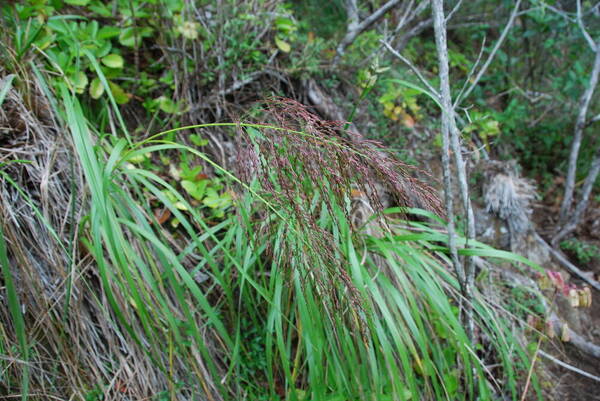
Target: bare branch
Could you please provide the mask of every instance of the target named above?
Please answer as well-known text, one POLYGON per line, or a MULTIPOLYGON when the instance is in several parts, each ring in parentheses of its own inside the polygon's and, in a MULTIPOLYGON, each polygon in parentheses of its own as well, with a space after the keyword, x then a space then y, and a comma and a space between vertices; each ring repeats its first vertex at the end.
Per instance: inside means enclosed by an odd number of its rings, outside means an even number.
POLYGON ((433 95, 435 95, 439 102, 440 96, 438 92, 429 82, 422 74, 418 68, 409 60, 391 47, 388 43, 384 41, 380 41, 394 56, 398 58, 402 61, 416 74, 419 79, 433 95))
POLYGON ((481 48, 477 58, 473 66, 469 72, 464 82, 463 86, 461 90, 457 96, 454 106, 455 110, 457 107, 457 103, 459 99, 460 99, 467 88, 473 75, 479 64, 485 50, 486 37, 484 36, 483 40, 482 41, 481 48))
MULTIPOLYGON (((580 335, 571 329, 567 327, 567 333, 569 338, 569 342, 577 348, 590 356, 597 358, 600 358, 600 346, 590 342, 580 335)), ((560 333, 563 327, 563 323, 557 315, 554 312, 548 319, 553 326, 555 332, 560 333)))
POLYGON ((395 6, 400 3, 401 0, 390 0, 376 11, 361 22, 359 22, 358 11, 356 0, 347 0, 346 3, 347 4, 346 8, 349 20, 346 34, 336 49, 336 55, 333 61, 333 66, 338 64, 346 49, 356 38, 360 34, 381 18, 391 9, 395 6))
MULTIPOLYGON (((573 140, 570 151, 568 169, 566 178, 564 195, 560 211, 560 220, 563 225, 566 222, 573 199, 575 185, 577 162, 584 130, 586 123, 586 117, 591 101, 594 92, 599 80, 600 72, 600 47, 596 51, 593 69, 590 76, 587 88, 582 95, 580 99, 579 113, 576 121, 573 140)), ((556 241, 552 240, 554 246, 556 241)))
POLYGON ((585 27, 583 20, 581 8, 581 0, 577 0, 577 22, 582 32, 582 33, 588 44, 594 52, 598 52, 598 46, 592 38, 591 36, 585 27))
MULTIPOLYGON (((382 40, 388 43, 393 43, 398 33, 427 8, 429 4, 429 0, 425 0, 419 3, 417 7, 414 7, 415 0, 410 0, 405 6, 401 13, 402 15, 395 29, 382 40)), ((382 43, 378 49, 367 56, 359 65, 366 65, 371 63, 371 59, 378 57, 384 51, 384 46, 382 43)))
POLYGON ((600 382, 600 377, 591 374, 564 362, 541 350, 537 352, 544 357, 559 365, 564 368, 583 376, 596 381, 600 382))
POLYGON ((464 0, 459 0, 455 6, 450 13, 449 12, 445 19, 446 25, 448 22, 452 17, 458 10, 462 4, 462 1, 464 0))
POLYGON ((586 123, 586 127, 596 122, 600 121, 600 113, 592 118, 586 123))
POLYGON ((396 46, 400 49, 404 48, 410 39, 418 35, 425 30, 431 26, 433 22, 433 18, 431 18, 421 21, 402 36, 397 40, 398 46, 396 46))
POLYGON ((347 15, 349 22, 348 26, 349 25, 348 29, 352 29, 357 26, 358 26, 359 22, 359 16, 358 11, 357 0, 347 0, 345 1, 346 5, 346 9, 347 15))
MULTIPOLYGON (((460 281, 464 299, 469 300, 471 296, 471 288, 474 282, 474 266, 472 257, 465 257, 466 266, 463 266, 458 257, 455 241, 454 215, 452 193, 451 167, 449 154, 451 146, 454 155, 460 192, 467 223, 466 244, 467 249, 475 234, 474 219, 469 196, 464 162, 460 146, 459 132, 456 125, 455 114, 451 99, 448 55, 446 33, 446 26, 443 7, 443 0, 433 0, 432 4, 435 39, 439 62, 440 96, 442 112, 442 133, 443 145, 442 156, 445 200, 448 216, 448 225, 449 245, 453 264, 460 281)), ((469 338, 473 340, 474 325, 472 315, 472 310, 467 302, 465 318, 465 323, 469 338)))
POLYGON ((597 149, 593 162, 584 182, 581 197, 573 214, 560 231, 553 239, 553 245, 558 244, 561 239, 576 229, 588 205, 593 186, 600 172, 600 145, 597 149))
POLYGON ((468 97, 475 88, 493 60, 497 52, 503 43, 513 25, 519 11, 520 5, 523 0, 517 0, 516 4, 502 33, 491 52, 486 61, 478 73, 475 77, 469 88, 462 97, 457 97, 453 107, 457 107, 463 99, 468 97))

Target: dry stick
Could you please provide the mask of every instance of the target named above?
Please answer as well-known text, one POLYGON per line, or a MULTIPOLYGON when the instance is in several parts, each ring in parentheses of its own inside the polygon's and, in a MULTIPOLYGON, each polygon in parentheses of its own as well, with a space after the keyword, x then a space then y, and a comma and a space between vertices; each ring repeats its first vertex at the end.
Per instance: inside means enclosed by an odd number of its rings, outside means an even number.
POLYGON ((475 88, 485 72, 486 72, 494 57, 506 38, 510 30, 514 24, 514 22, 518 14, 520 6, 522 0, 518 0, 502 33, 484 64, 475 77, 471 85, 467 91, 462 96, 458 96, 454 104, 454 109, 465 98, 467 98, 475 88))
POLYGON ((410 3, 406 5, 404 12, 394 31, 385 38, 380 40, 381 46, 377 50, 373 52, 363 60, 360 64, 363 65, 370 63, 370 60, 379 56, 383 50, 384 44, 385 42, 389 43, 393 43, 396 39, 396 37, 401 30, 409 23, 419 15, 427 8, 429 4, 429 0, 425 0, 420 3, 415 9, 414 4, 414 0, 410 0, 410 3))
POLYGON ((394 56, 398 58, 402 61, 416 74, 419 79, 426 87, 430 91, 432 95, 435 95, 437 101, 440 102, 440 95, 438 92, 429 82, 423 75, 418 68, 405 57, 398 52, 390 46, 390 44, 382 40, 380 41, 394 56))
POLYGON ((386 42, 391 39, 393 43, 392 38, 396 36, 400 30, 402 30, 407 24, 413 20, 423 12, 429 6, 430 0, 425 0, 420 3, 416 8, 413 8, 413 4, 412 0, 411 0, 411 4, 407 8, 407 12, 401 19, 391 36, 387 38, 386 42))
POLYGON ((600 382, 600 377, 594 375, 575 367, 560 360, 545 352, 540 350, 538 353, 542 356, 563 367, 571 371, 588 378, 596 381, 600 382))
POLYGON ((356 38, 359 35, 365 30, 382 17, 391 9, 395 6, 400 3, 401 0, 390 0, 376 11, 359 23, 358 8, 355 0, 346 0, 346 10, 348 14, 349 23, 347 29, 347 33, 339 44, 336 50, 336 55, 333 61, 334 66, 338 64, 346 49, 356 38))
POLYGON ((592 118, 586 123, 586 127, 596 122, 600 121, 600 113, 592 118))
MULTIPOLYGON (((580 98, 580 108, 575 125, 574 136, 569 157, 568 169, 563 200, 560 211, 560 221, 563 225, 568 217, 569 210, 573 201, 578 156, 584 129, 586 124, 586 117, 591 100, 599 79, 600 71, 600 43, 595 43, 587 31, 583 23, 581 9, 581 1, 577 0, 577 21, 583 35, 588 43, 595 53, 595 57, 593 69, 589 79, 588 86, 580 98)), ((553 239, 552 244, 556 245, 557 241, 553 239)))
POLYGON ((598 45, 592 38, 585 27, 583 20, 581 6, 581 0, 577 0, 577 14, 576 19, 582 33, 592 50, 596 49, 598 45))
MULTIPOLYGON (((442 121, 441 125, 443 146, 442 155, 444 190, 444 195, 448 224, 448 240, 451 257, 461 288, 463 297, 466 301, 466 322, 468 338, 473 340, 473 328, 472 312, 469 307, 470 293, 466 272, 458 256, 454 219, 451 170, 450 154, 451 141, 454 154, 461 157, 457 161, 457 170, 465 172, 459 148, 456 152, 456 145, 453 138, 456 134, 455 123, 449 84, 449 70, 445 21, 442 0, 433 0, 432 5, 436 45, 438 54, 439 64, 440 89, 441 95, 439 100, 442 108, 442 121)), ((467 264, 471 263, 467 257, 467 264)), ((459 173, 459 182, 462 180, 459 173)))
POLYGON ((587 207, 592 190, 592 188, 600 172, 600 144, 597 149, 589 172, 585 179, 582 191, 581 200, 579 201, 573 214, 556 236, 552 240, 554 245, 558 244, 562 238, 569 234, 576 229, 587 207))
POLYGON ((525 401, 528 391, 530 385, 531 379, 533 372, 534 367, 537 360, 537 356, 540 350, 541 343, 542 339, 542 337, 540 337, 537 343, 536 349, 534 355, 532 359, 532 362, 529 370, 528 373, 525 385, 522 396, 520 400, 521 401, 525 401))
MULTIPOLYGON (((475 236, 475 220, 469 197, 469 188, 467 184, 467 176, 465 170, 465 165, 460 147, 459 133, 454 116, 454 109, 450 92, 450 79, 448 59, 448 49, 446 39, 446 21, 444 17, 444 9, 443 0, 434 0, 432 4, 433 10, 433 25, 435 33, 435 41, 438 55, 439 65, 440 88, 442 111, 442 135, 444 146, 442 158, 444 165, 444 190, 446 202, 452 199, 452 191, 451 180, 447 179, 451 174, 449 156, 450 145, 454 156, 463 207, 467 220, 467 231, 465 248, 469 248, 469 243, 475 236)), ((457 255, 452 255, 455 267, 462 283, 464 297, 468 301, 471 295, 471 288, 473 284, 475 271, 472 258, 465 255, 466 268, 461 265, 457 255)), ((471 307, 467 301, 466 312, 466 319, 467 333, 470 339, 473 340, 474 325, 471 307)), ((449 241, 453 241, 454 229, 453 216, 449 215, 448 231, 449 241)), ((448 206, 452 207, 451 201, 448 206)))

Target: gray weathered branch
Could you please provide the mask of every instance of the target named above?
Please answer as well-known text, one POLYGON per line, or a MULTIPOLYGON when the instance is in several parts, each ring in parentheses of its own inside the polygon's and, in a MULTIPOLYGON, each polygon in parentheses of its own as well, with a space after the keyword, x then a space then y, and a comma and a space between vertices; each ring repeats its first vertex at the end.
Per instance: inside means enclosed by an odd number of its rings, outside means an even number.
POLYGON ((578 374, 593 380, 600 382, 600 377, 591 374, 564 362, 541 350, 537 352, 544 357, 563 367, 564 368, 574 372, 578 374))
POLYGON ((380 42, 396 57, 405 63, 415 74, 419 79, 431 93, 439 102, 440 96, 437 90, 433 87, 416 66, 405 57, 390 46, 390 44, 384 41, 380 42))
MULTIPOLYGON (((600 358, 600 346, 597 345, 589 341, 571 329, 567 327, 567 331, 569 342, 577 348, 582 351, 588 355, 596 358, 600 358)), ((555 332, 560 333, 564 324, 554 312, 548 319, 552 325, 555 332)))
POLYGON ((576 19, 584 37, 589 45, 593 51, 597 52, 598 45, 593 39, 587 30, 583 21, 581 6, 581 0, 577 0, 577 15, 576 19))
POLYGON ((549 244, 538 234, 534 233, 535 238, 545 249, 549 251, 551 255, 557 259, 560 263, 565 268, 576 275, 587 283, 592 287, 599 291, 600 291, 600 283, 595 280, 576 266, 570 262, 561 252, 556 250, 549 244))
POLYGON ((581 198, 577 204, 574 212, 559 232, 553 239, 553 243, 554 245, 558 244, 561 239, 572 232, 576 229, 588 205, 593 186, 600 172, 600 144, 597 149, 590 169, 584 183, 582 190, 581 198))
POLYGON ((338 64, 346 49, 349 45, 353 43, 356 37, 385 15, 390 10, 395 6, 400 3, 401 0, 390 0, 376 11, 361 22, 359 22, 358 8, 357 5, 356 0, 346 0, 346 9, 349 21, 346 34, 339 44, 336 50, 336 55, 333 61, 334 66, 338 64))
MULTIPOLYGON (((569 213, 572 204, 575 186, 577 163, 584 129, 586 125, 586 117, 591 101, 593 95, 597 85, 600 73, 600 44, 594 43, 584 26, 581 16, 581 5, 579 0, 577 1, 577 21, 587 42, 593 42, 589 45, 595 50, 595 56, 593 68, 589 78, 587 88, 582 95, 580 99, 580 107, 575 126, 573 141, 571 147, 563 200, 561 205, 560 214, 560 223, 564 225, 568 221, 569 213)), ((555 246, 557 242, 555 238, 552 242, 555 246)))
MULTIPOLYGON (((449 66, 446 33, 446 20, 444 15, 443 0, 433 0, 432 4, 435 38, 438 57, 440 85, 440 100, 442 111, 442 131, 443 147, 442 154, 445 202, 448 216, 448 224, 449 246, 454 267, 461 283, 464 299, 469 300, 471 296, 471 290, 474 280, 474 265, 471 257, 465 257, 465 266, 463 266, 458 256, 454 237, 455 233, 452 188, 450 154, 450 147, 453 152, 463 207, 467 223, 466 243, 465 247, 469 247, 469 243, 475 237, 474 218, 469 196, 466 175, 466 167, 462 155, 459 134, 455 118, 450 89, 449 66)), ((474 326, 471 308, 467 304, 466 313, 466 325, 469 336, 472 339, 474 326)))

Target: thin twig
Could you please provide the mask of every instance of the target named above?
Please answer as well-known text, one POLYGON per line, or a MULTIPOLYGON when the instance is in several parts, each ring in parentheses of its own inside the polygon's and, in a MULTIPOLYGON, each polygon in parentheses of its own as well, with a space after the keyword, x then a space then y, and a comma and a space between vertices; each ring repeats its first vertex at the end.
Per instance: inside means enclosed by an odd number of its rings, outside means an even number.
POLYGON ((545 352, 540 349, 539 354, 566 369, 595 381, 600 382, 600 377, 596 376, 592 374, 575 367, 560 360, 545 352))
POLYGON ((333 61, 334 66, 338 64, 346 49, 356 38, 359 35, 386 14, 390 10, 398 4, 399 4, 401 0, 390 0, 376 11, 361 22, 359 22, 358 11, 356 0, 346 0, 346 6, 349 22, 347 29, 347 33, 339 44, 336 50, 336 55, 333 61))
POLYGON ((598 52, 598 45, 593 39, 585 27, 583 20, 581 9, 581 0, 577 0, 577 22, 582 32, 582 33, 588 44, 594 52, 598 52))
POLYGON ((450 21, 453 16, 458 10, 462 4, 462 1, 464 0, 459 0, 453 9, 448 14, 445 19, 446 24, 450 21))
POLYGON ((417 67, 405 57, 391 47, 388 43, 384 41, 380 41, 394 56, 398 58, 402 61, 409 67, 432 94, 436 96, 439 102, 440 97, 439 93, 429 82, 423 75, 417 67))
POLYGON ((503 43, 513 25, 519 11, 519 8, 522 0, 517 0, 516 4, 502 33, 484 64, 476 76, 468 90, 463 94, 465 95, 461 97, 457 97, 453 107, 456 108, 459 103, 464 99, 468 97, 475 88, 482 77, 487 70, 489 66, 494 58, 497 52, 503 43))
POLYGON ((534 355, 532 359, 532 361, 527 377, 526 382, 521 399, 520 401, 525 401, 527 395, 533 372, 534 367, 537 360, 537 354, 541 351, 540 349, 542 338, 543 337, 540 337, 537 343, 536 349, 534 355))
POLYGON ((600 144, 597 149, 589 171, 585 179, 580 199, 572 215, 559 232, 553 239, 553 245, 558 244, 561 239, 572 232, 576 229, 588 205, 593 186, 600 172, 600 144))
POLYGON ((586 123, 586 127, 587 127, 592 124, 596 122, 600 121, 600 114, 598 114, 592 118, 586 123))

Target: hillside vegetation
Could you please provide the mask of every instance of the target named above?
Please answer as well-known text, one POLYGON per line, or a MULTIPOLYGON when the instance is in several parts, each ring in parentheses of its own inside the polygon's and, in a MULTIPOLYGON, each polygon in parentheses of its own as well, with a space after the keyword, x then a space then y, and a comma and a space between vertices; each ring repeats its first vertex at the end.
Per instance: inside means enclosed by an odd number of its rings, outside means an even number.
POLYGON ((600 102, 596 89, 600 72, 600 6, 588 1, 301 0, 27 0, 3 2, 0 13, 0 400, 281 400, 308 401, 597 399, 600 351, 593 300, 600 289, 600 196, 598 191, 600 102), (573 391, 555 388, 556 377, 566 371, 580 381, 573 391))

